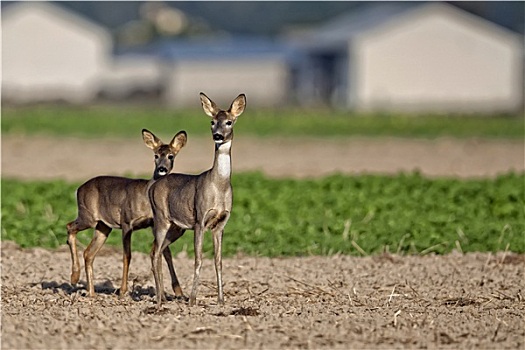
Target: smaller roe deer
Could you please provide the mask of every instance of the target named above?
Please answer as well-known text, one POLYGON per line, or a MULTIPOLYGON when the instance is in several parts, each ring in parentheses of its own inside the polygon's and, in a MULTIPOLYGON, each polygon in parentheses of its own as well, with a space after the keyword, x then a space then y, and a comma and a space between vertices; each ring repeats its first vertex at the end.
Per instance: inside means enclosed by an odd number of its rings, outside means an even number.
POLYGON ((192 175, 172 173, 156 181, 149 189, 149 196, 154 214, 154 222, 153 229, 156 246, 152 252, 152 267, 155 280, 157 297, 157 310, 160 310, 164 293, 160 253, 189 229, 194 230, 194 240, 195 260, 193 284, 189 302, 190 306, 195 305, 200 272, 202 264, 202 248, 204 231, 211 230, 213 238, 215 265, 219 303, 224 303, 222 280, 222 255, 221 250, 224 227, 228 221, 232 207, 233 193, 231 182, 231 151, 233 136, 233 128, 237 118, 245 111, 246 99, 245 94, 240 94, 232 103, 228 110, 222 110, 202 92, 200 97, 203 110, 211 119, 211 131, 215 146, 215 156, 212 168, 198 175, 192 175))
MULTIPOLYGON (((101 176, 90 179, 78 188, 77 193, 78 216, 75 220, 67 224, 68 238, 67 242, 70 248, 72 263, 71 284, 77 284, 80 276, 80 268, 76 245, 76 236, 78 232, 91 228, 95 229, 92 241, 84 252, 85 267, 89 296, 94 297, 93 263, 96 255, 113 229, 121 229, 123 244, 123 272, 120 290, 120 295, 124 296, 127 291, 128 271, 131 258, 131 234, 135 230, 151 227, 153 222, 153 215, 147 193, 149 187, 157 180, 170 173, 173 167, 175 157, 186 143, 187 137, 185 130, 177 133, 169 144, 165 144, 150 131, 143 129, 142 133, 144 142, 148 148, 153 150, 155 157, 155 168, 152 180, 134 179, 112 176, 101 176)), ((165 248, 163 254, 171 274, 173 292, 178 297, 184 297, 174 269, 170 249, 165 248)))

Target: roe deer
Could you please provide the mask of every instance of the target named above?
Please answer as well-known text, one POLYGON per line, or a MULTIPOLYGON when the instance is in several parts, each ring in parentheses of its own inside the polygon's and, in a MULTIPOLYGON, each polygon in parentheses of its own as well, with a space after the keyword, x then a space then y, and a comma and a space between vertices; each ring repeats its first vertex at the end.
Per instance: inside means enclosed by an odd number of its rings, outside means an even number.
POLYGON ((212 231, 219 304, 224 302, 222 280, 222 265, 221 248, 223 231, 231 213, 233 196, 231 182, 231 150, 233 135, 233 127, 237 119, 245 109, 246 99, 244 94, 240 94, 232 103, 227 111, 221 110, 204 93, 200 93, 201 104, 206 114, 212 118, 211 129, 215 146, 215 156, 212 168, 198 175, 192 175, 172 173, 156 181, 149 189, 149 196, 154 215, 153 230, 157 247, 153 253, 152 266, 156 285, 157 301, 157 311, 161 308, 162 296, 164 292, 160 253, 173 242, 183 235, 184 231, 189 229, 194 230, 194 240, 195 260, 193 284, 189 302, 190 306, 195 305, 200 272, 202 261, 202 248, 204 232, 208 229, 212 231))
MULTIPOLYGON (((187 137, 185 130, 177 133, 169 144, 165 144, 150 131, 143 129, 142 133, 144 142, 148 148, 153 150, 155 157, 155 168, 152 180, 126 178, 113 176, 101 176, 90 179, 78 188, 77 193, 78 216, 75 220, 67 224, 68 238, 67 242, 70 248, 72 263, 71 284, 77 284, 80 276, 80 268, 76 245, 76 236, 78 232, 91 228, 95 229, 92 241, 84 252, 85 268, 89 296, 94 297, 93 263, 96 255, 113 229, 121 229, 123 245, 123 272, 120 290, 120 295, 124 297, 128 287, 128 271, 131 258, 131 234, 135 230, 151 227, 153 222, 153 215, 147 194, 148 188, 155 181, 170 173, 173 167, 175 157, 186 143, 187 137)), ((173 291, 177 297, 184 297, 174 269, 170 250, 166 247, 163 253, 171 275, 173 291)))

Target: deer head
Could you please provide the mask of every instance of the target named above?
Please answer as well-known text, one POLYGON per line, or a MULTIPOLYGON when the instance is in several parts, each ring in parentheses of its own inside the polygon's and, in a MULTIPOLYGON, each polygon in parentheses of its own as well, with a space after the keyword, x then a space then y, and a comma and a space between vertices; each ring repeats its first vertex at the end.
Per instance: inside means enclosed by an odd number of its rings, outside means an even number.
POLYGON ((232 103, 229 109, 225 111, 217 107, 217 105, 202 92, 200 94, 201 103, 205 113, 212 118, 211 125, 211 129, 214 141, 218 145, 226 143, 233 139, 233 127, 237 119, 243 112, 246 106, 246 98, 244 94, 240 94, 232 103))
POLYGON ((155 157, 155 169, 153 175, 153 179, 155 180, 170 173, 174 165, 174 159, 182 147, 184 147, 187 141, 187 135, 185 131, 178 132, 173 138, 169 144, 165 144, 151 132, 143 128, 142 133, 144 142, 147 147, 153 150, 155 157))

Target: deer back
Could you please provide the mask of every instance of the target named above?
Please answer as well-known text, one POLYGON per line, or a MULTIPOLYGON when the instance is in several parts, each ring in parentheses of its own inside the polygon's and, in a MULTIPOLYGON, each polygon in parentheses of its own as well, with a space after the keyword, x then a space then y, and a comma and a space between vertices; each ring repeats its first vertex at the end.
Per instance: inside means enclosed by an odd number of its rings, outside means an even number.
POLYGON ((138 179, 130 179, 122 177, 110 176, 100 176, 91 179, 79 187, 77 194, 77 198, 79 213, 85 213, 90 216, 96 221, 101 221, 110 227, 115 228, 120 228, 123 221, 130 222, 137 218, 144 216, 152 217, 152 213, 147 196, 147 192, 148 180, 138 179))

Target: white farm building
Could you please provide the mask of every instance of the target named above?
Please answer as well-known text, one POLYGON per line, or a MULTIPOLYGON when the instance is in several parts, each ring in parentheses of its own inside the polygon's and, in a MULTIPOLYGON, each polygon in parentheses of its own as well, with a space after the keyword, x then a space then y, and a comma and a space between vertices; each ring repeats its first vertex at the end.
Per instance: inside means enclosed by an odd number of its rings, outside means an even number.
POLYGON ((294 52, 290 47, 268 40, 249 38, 232 38, 223 40, 203 41, 179 41, 168 43, 158 48, 158 54, 162 57, 165 64, 165 90, 163 95, 164 101, 167 105, 175 107, 183 107, 194 106, 198 100, 199 91, 203 91, 214 99, 219 100, 229 101, 240 93, 245 93, 248 97, 250 105, 255 106, 273 107, 282 106, 286 104, 291 93, 290 69, 291 61, 294 57, 294 52))
POLYGON ((478 17, 444 3, 378 3, 335 19, 314 31, 304 42, 308 57, 301 70, 298 86, 299 100, 330 104, 356 110, 373 110, 481 112, 515 112, 523 107, 523 65, 524 61, 523 38, 516 34, 478 17))
POLYGON ((99 89, 99 82, 111 58, 112 43, 109 34, 103 28, 88 20, 58 6, 44 2, 19 2, 6 7, 2 12, 2 99, 17 102, 62 101, 77 103, 89 102, 95 97, 99 89))
POLYGON ((343 14, 310 31, 301 37, 286 41, 257 37, 219 36, 204 38, 171 38, 150 43, 144 47, 121 50, 114 48, 110 33, 103 27, 55 3, 43 2, 14 2, 2 8, 2 99, 9 102, 26 103, 45 101, 63 101, 71 103, 88 103, 101 96, 116 100, 130 100, 141 92, 171 107, 185 107, 198 105, 198 93, 203 90, 216 100, 229 100, 241 92, 246 93, 251 106, 275 107, 295 103, 306 105, 330 105, 336 108, 366 111, 478 112, 483 113, 523 111, 524 97, 524 53, 523 36, 445 3, 435 2, 368 2, 347 14, 343 14))

